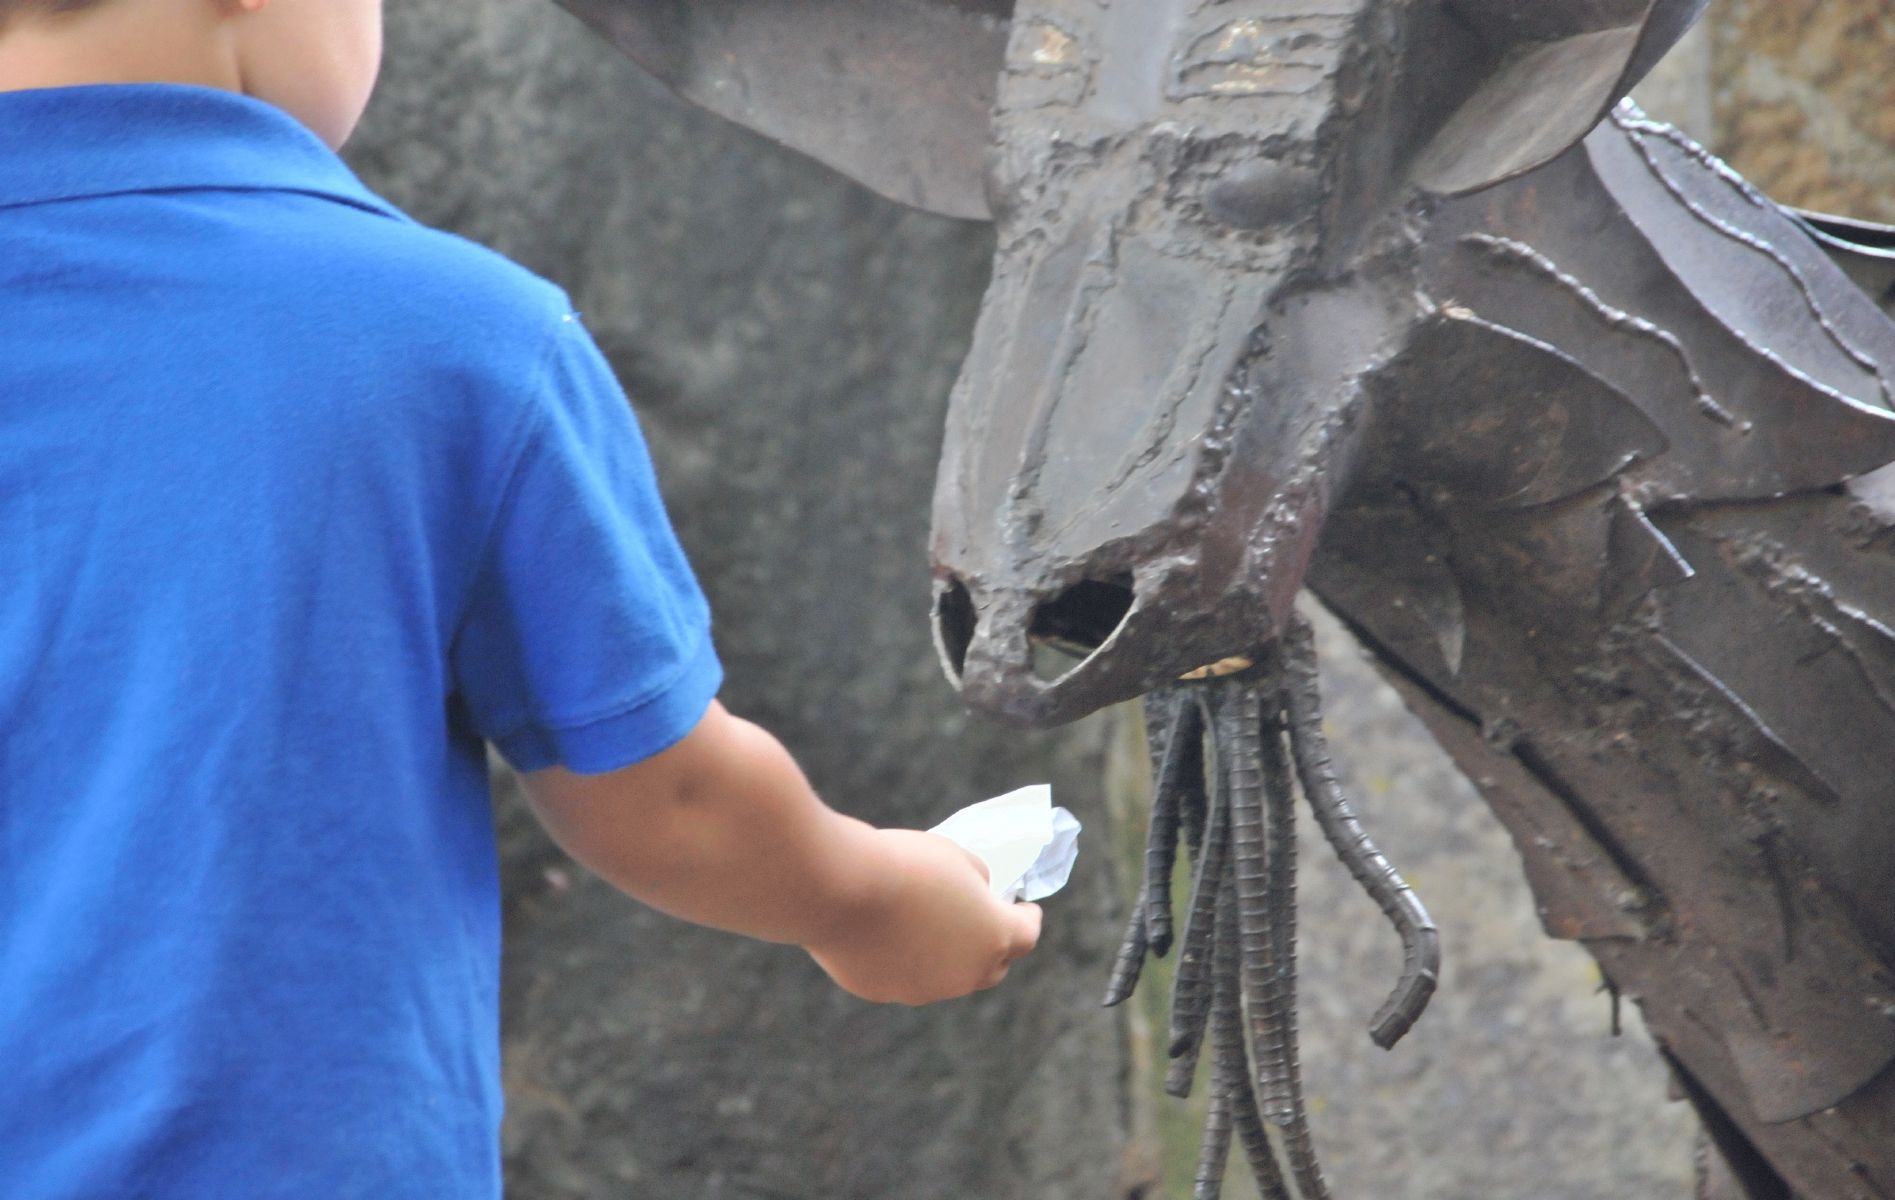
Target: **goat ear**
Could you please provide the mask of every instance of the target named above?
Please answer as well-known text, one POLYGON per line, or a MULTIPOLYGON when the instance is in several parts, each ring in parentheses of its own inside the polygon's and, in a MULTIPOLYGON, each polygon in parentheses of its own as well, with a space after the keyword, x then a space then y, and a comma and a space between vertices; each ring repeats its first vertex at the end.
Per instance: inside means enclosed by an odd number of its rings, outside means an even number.
POLYGON ((1557 348, 1489 322, 1458 306, 1447 306, 1418 324, 1407 346, 1377 376, 1386 391, 1382 411, 1389 423, 1390 478, 1409 478, 1480 508, 1529 507, 1565 498, 1617 476, 1633 464, 1659 457, 1670 448, 1664 435, 1629 398, 1557 348))
POLYGON ((1411 177, 1422 189, 1442 194, 1463 194, 1517 176, 1549 161, 1583 138, 1665 53, 1708 6, 1708 0, 1589 0, 1554 4, 1541 0, 1442 0, 1451 14, 1476 32, 1487 45, 1489 70, 1417 158, 1411 177))
POLYGON ((992 110, 1005 56, 1010 0, 634 0, 556 0, 564 7, 687 100, 802 152, 895 201, 950 216, 984 219, 989 216, 983 181, 992 110))

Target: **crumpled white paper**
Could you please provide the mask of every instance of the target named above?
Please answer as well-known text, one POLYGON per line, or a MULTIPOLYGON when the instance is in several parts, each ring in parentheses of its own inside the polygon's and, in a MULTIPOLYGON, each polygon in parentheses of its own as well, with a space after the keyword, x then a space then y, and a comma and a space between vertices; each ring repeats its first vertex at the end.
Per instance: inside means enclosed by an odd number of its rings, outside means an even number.
POLYGON ((1054 894, 1066 885, 1076 859, 1080 822, 1066 809, 1052 806, 1050 784, 1032 785, 960 810, 930 831, 951 839, 984 861, 990 872, 990 886, 998 899, 1035 901, 1054 894))

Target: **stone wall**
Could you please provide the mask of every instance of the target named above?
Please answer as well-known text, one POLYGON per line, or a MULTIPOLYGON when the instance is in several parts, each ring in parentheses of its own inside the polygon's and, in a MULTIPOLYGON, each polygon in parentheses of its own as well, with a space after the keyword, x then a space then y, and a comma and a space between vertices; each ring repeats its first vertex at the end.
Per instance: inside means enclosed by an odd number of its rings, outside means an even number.
POLYGON ((1699 25, 1635 95, 1648 110, 1692 134, 1780 203, 1895 224, 1895 2, 1888 0, 1715 0, 1699 25))
MULTIPOLYGON (((499 0, 391 0, 385 83, 348 156, 371 184, 422 220, 493 246, 567 288, 628 389, 653 448, 670 508, 715 609, 729 707, 780 734, 832 804, 879 823, 923 827, 986 795, 1048 778, 1097 833, 1100 742, 1093 726, 1040 737, 970 722, 928 646, 927 512, 948 389, 963 353, 992 253, 988 229, 899 210, 817 166, 679 103, 550 4, 499 0)), ((1070 892, 1049 904, 1045 944, 1001 989, 920 1011, 868 1005, 837 991, 802 953, 687 926, 628 902, 557 853, 505 787, 500 802, 508 922, 503 1031, 510 1112, 503 1136, 510 1196, 716 1200, 725 1197, 821 1197, 828 1200, 1089 1200, 1124 1195, 1130 1107, 1123 1019, 1096 1006, 1118 920, 1107 855, 1088 854, 1070 892)))
MULTIPOLYGON (((1095 725, 1050 738, 971 724, 944 683, 926 645, 925 523, 945 400, 984 282, 991 242, 984 228, 902 212, 794 156, 679 104, 549 6, 508 0, 391 0, 387 81, 350 156, 372 184, 425 220, 493 245, 569 288, 622 377, 653 445, 674 515, 716 607, 732 707, 784 735, 832 802, 878 822, 925 825, 963 802, 1050 777, 1096 832, 1102 739, 1095 725)), ((1048 946, 999 991, 923 1012, 877 1009, 838 995, 799 954, 681 926, 624 901, 557 854, 502 787, 509 940, 506 987, 507 1171, 514 1200, 561 1196, 1054 1199, 1132 1195, 1154 1169, 1149 1138, 1164 1140, 1172 1200, 1187 1196, 1195 1110, 1146 1093, 1152 1049, 1095 1005, 1119 918, 1103 837, 1070 894, 1049 906, 1048 946)), ((1434 907, 1448 956, 1433 1010, 1393 1054, 1374 1049, 1361 1028, 1398 968, 1396 941, 1314 836, 1305 838, 1305 1060, 1316 1136, 1340 1197, 1682 1198, 1690 1191, 1690 1113, 1665 1099, 1664 1072, 1633 1014, 1616 1040, 1584 951, 1540 936, 1511 845, 1470 789, 1333 627, 1325 627, 1325 677, 1337 754, 1372 829, 1434 907)), ((1895 222, 1894 5, 1853 0, 1715 0, 1711 14, 1638 93, 1651 112, 1682 125, 1786 202, 1895 222)), ((1135 755, 1119 757, 1120 782, 1141 774, 1135 755)))

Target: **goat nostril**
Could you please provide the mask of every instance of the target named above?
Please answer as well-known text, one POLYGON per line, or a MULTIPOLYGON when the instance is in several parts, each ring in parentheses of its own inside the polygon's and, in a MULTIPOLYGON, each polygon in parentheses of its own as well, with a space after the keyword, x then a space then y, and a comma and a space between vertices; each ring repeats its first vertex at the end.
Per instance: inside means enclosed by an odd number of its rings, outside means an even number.
POLYGON ((934 621, 938 645, 957 680, 964 673, 967 652, 977 627, 978 618, 969 591, 959 580, 950 577, 945 586, 938 590, 935 604, 934 621))
POLYGON ((1035 611, 1028 632, 1029 639, 1036 644, 1049 646, 1065 654, 1083 658, 1097 650, 1117 629, 1131 609, 1134 598, 1131 576, 1123 574, 1108 580, 1083 580, 1070 586, 1035 611))

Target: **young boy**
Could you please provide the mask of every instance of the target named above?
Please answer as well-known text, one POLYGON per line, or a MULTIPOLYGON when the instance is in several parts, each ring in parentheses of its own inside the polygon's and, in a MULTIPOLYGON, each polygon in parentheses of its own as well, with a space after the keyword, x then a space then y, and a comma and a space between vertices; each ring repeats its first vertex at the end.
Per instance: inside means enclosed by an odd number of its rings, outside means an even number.
POLYGON ((772 737, 722 710, 704 603, 666 522, 628 405, 561 293, 491 254, 412 224, 364 189, 332 153, 360 117, 380 61, 380 0, 0 0, 0 734, 0 1195, 12 1200, 90 1197, 497 1197, 497 888, 483 755, 489 740, 521 770, 534 807, 566 849, 636 898, 690 920, 806 948, 842 986, 869 999, 921 1004, 994 984, 1037 939, 1039 910, 992 900, 977 862, 944 838, 872 828, 825 808, 772 737))

